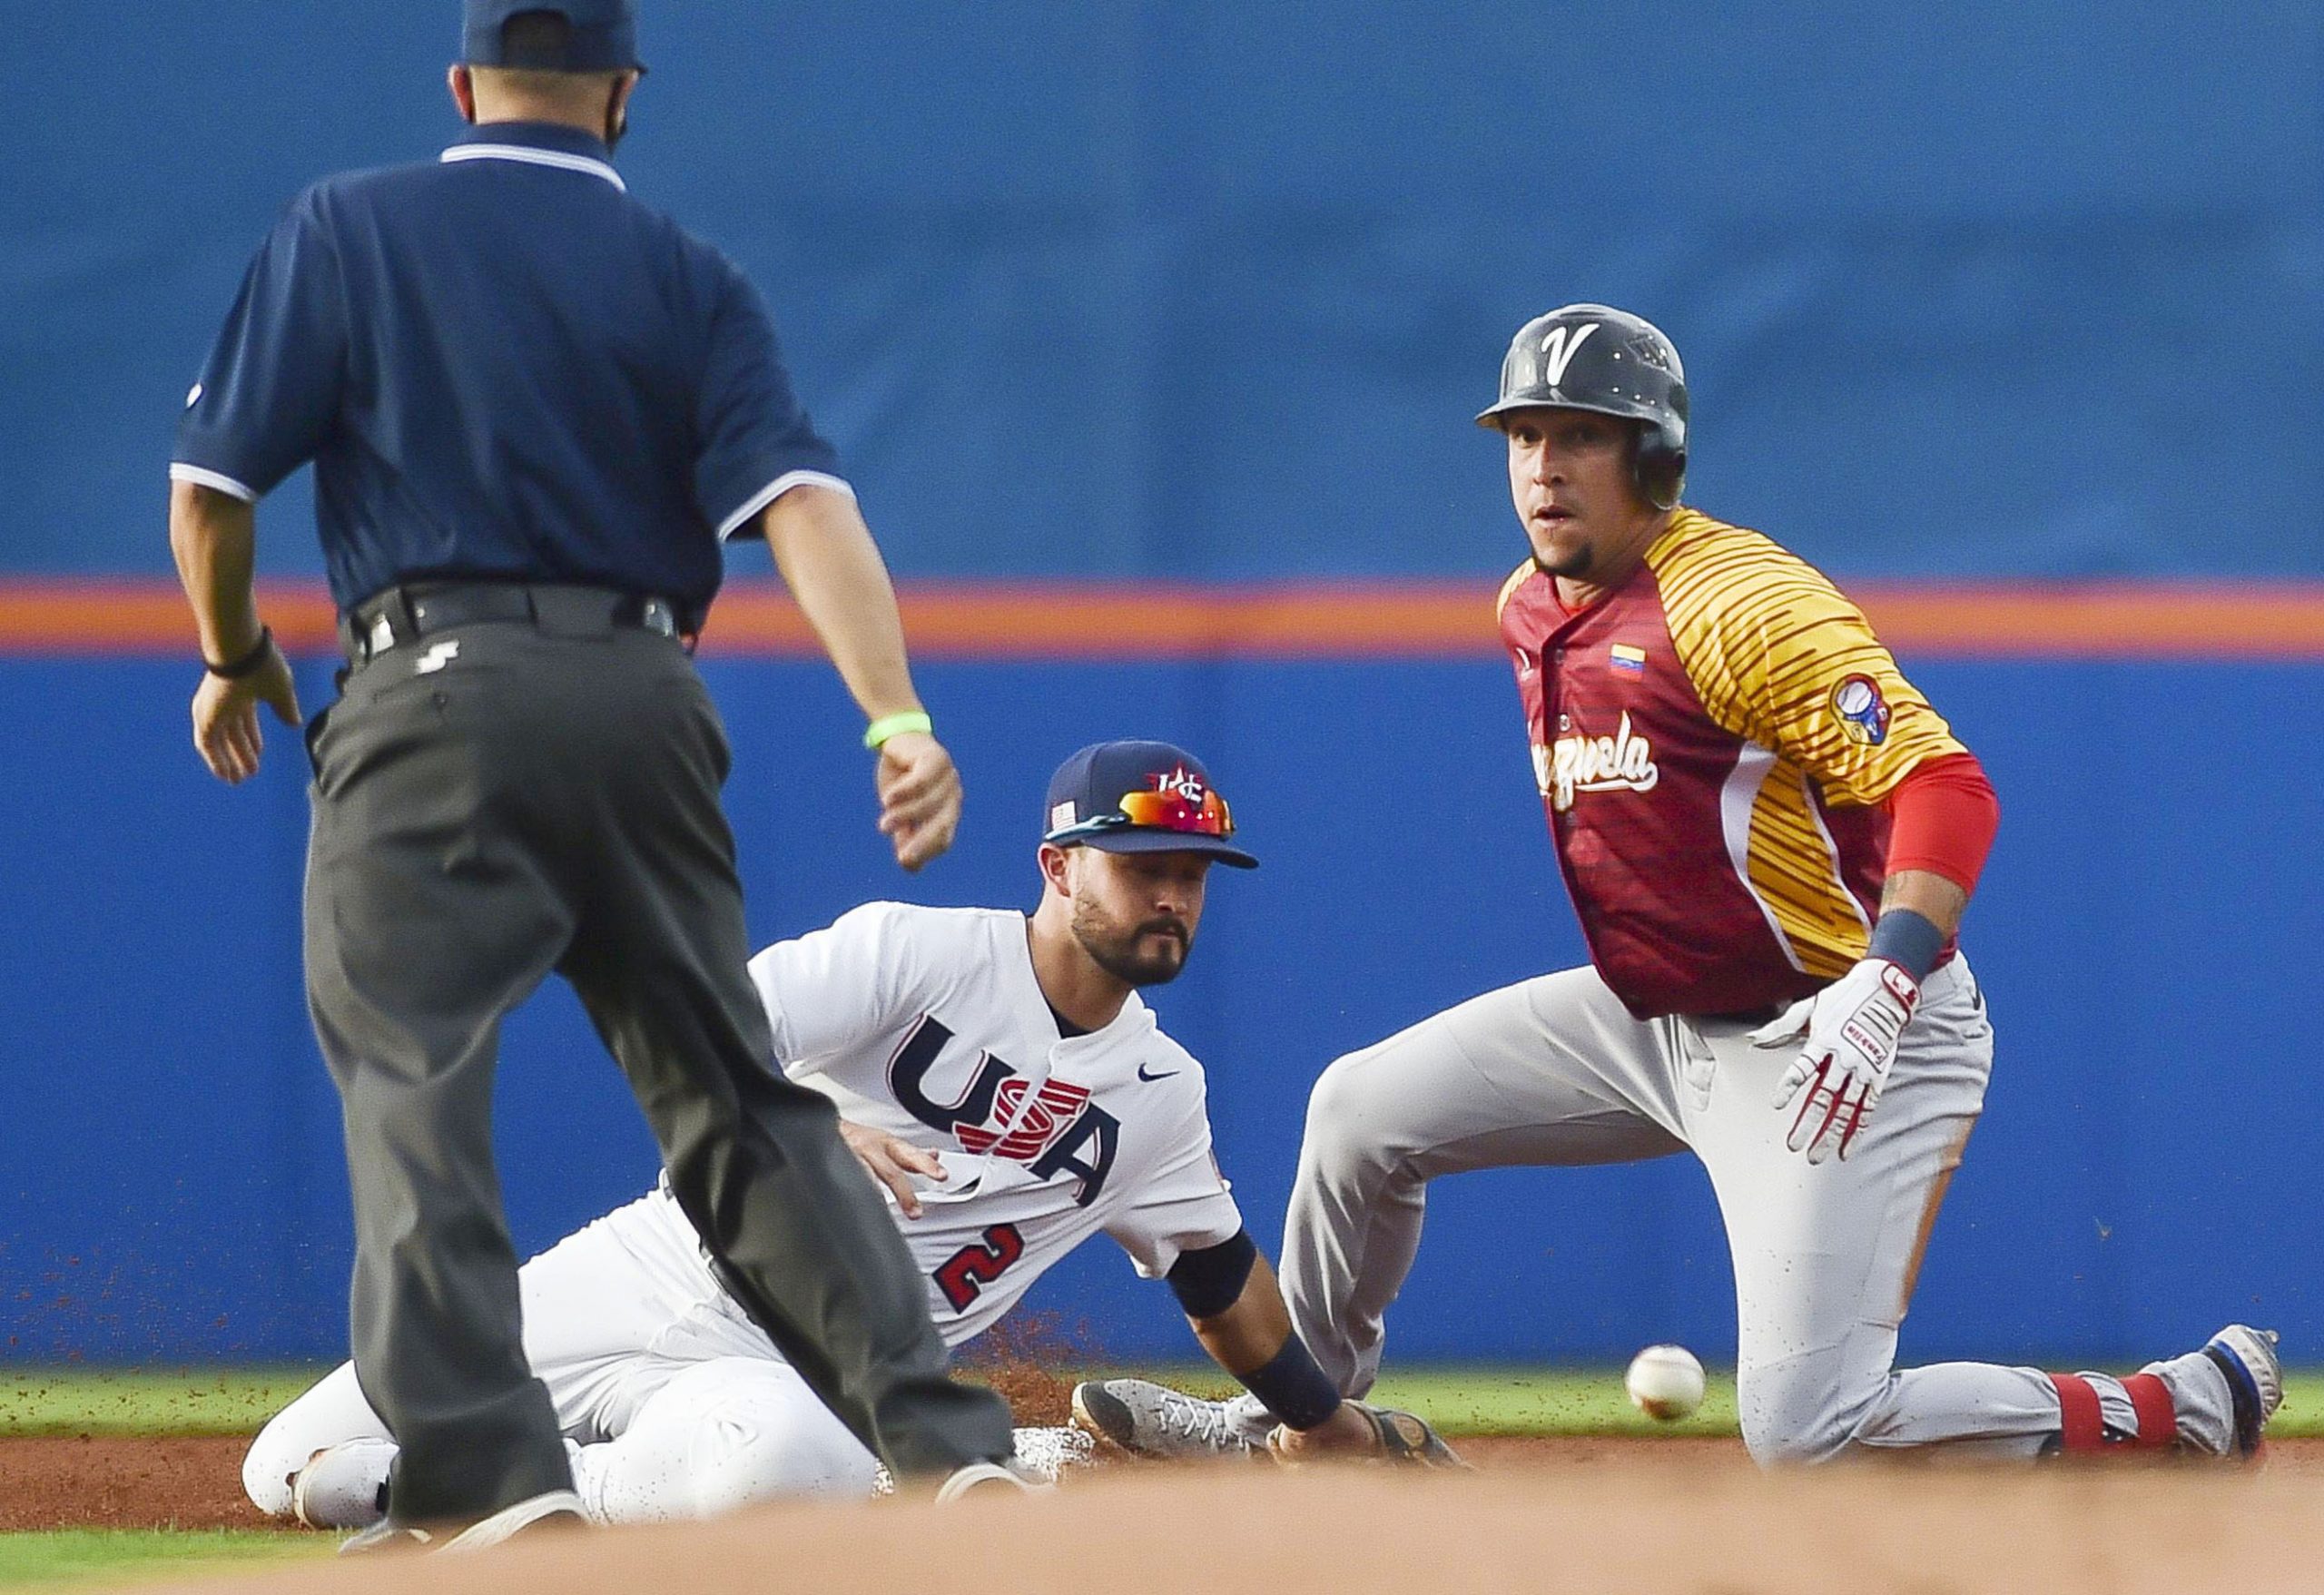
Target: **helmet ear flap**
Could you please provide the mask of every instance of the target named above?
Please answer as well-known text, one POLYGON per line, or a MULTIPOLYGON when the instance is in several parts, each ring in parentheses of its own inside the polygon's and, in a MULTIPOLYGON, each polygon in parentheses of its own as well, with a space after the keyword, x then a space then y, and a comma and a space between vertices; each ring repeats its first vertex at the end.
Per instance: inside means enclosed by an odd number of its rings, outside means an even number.
POLYGON ((1633 480, 1641 497, 1656 510, 1669 511, 1678 503, 1683 483, 1686 458, 1684 448, 1673 448, 1666 429, 1652 421, 1640 420, 1632 428, 1630 450, 1633 480))

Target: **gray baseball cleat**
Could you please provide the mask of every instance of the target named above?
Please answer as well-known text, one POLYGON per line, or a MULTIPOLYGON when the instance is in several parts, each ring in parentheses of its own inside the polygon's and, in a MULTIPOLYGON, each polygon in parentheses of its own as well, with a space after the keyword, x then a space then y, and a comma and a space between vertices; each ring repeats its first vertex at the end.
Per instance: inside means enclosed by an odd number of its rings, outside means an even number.
POLYGON ((2251 1458, 2260 1451, 2264 1428, 2283 1403, 2283 1381, 2277 1346, 2278 1334, 2238 1324, 2224 1327, 2201 1348, 2201 1354, 2213 1363, 2226 1378, 2232 1400, 2235 1449, 2240 1455, 2251 1458))
POLYGON ((1146 1380, 1119 1379, 1078 1383, 1071 1394, 1073 1423, 1087 1433, 1133 1455, 1157 1460, 1246 1459, 1260 1454, 1259 1448, 1231 1421, 1230 1403, 1196 1398, 1146 1380))

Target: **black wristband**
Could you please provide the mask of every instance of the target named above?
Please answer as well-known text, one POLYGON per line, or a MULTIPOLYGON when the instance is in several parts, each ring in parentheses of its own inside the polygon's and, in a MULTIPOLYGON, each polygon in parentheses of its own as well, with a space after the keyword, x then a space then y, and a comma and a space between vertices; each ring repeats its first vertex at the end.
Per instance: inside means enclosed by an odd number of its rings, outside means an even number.
POLYGON ((1908 909, 1890 909, 1880 915, 1871 936, 1867 955, 1888 960, 1904 968, 1916 982, 1925 980, 1936 962, 1946 939, 1945 932, 1925 916, 1908 909))
POLYGON ((1296 1432, 1313 1429, 1331 1417, 1343 1403, 1340 1394, 1295 1331, 1278 1352, 1264 1367, 1236 1376, 1281 1423, 1296 1432))
POLYGON ((241 678, 252 674, 261 667, 272 648, 273 642, 271 627, 262 625, 260 638, 243 656, 223 664, 212 663, 204 658, 205 669, 210 674, 230 680, 241 678))

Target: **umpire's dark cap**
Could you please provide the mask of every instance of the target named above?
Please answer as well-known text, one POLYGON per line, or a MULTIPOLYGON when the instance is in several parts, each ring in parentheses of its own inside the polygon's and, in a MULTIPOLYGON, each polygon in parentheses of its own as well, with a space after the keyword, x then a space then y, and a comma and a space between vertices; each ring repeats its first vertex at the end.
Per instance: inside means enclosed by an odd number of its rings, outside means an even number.
POLYGON ((480 66, 585 73, 643 69, 636 52, 635 0, 465 0, 462 64, 480 66), (537 48, 512 51, 505 35, 507 24, 514 17, 531 13, 547 13, 563 17, 570 27, 562 48, 553 52, 537 48))
POLYGON ((1086 845, 1111 852, 1196 852, 1239 868, 1256 868, 1257 859, 1226 841, 1235 829, 1230 812, 1198 759, 1166 743, 1126 740, 1092 744, 1069 756, 1053 775, 1049 789, 1043 841, 1060 846, 1086 845))

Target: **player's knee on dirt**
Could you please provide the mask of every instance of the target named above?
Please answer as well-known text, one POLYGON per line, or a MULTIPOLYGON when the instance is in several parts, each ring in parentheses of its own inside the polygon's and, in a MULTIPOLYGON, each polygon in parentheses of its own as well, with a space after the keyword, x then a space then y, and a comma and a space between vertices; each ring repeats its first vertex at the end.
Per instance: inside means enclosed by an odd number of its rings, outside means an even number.
POLYGON ((351 1364, 342 1364, 270 1420, 252 1442, 243 1460, 242 1481, 247 1497, 269 1517, 288 1518, 292 1514, 292 1477, 317 1451, 352 1440, 387 1437, 386 1428, 364 1401, 351 1364))
POLYGON ((305 1460, 304 1454, 293 1456, 287 1436, 280 1431, 281 1414, 253 1440, 243 1460, 241 1477, 246 1496, 260 1511, 271 1518, 287 1519, 291 1515, 292 1476, 305 1460))
POLYGON ((1769 1368, 1738 1369, 1738 1401, 1742 1435, 1750 1456, 1762 1466, 1810 1464, 1831 1461, 1848 1450, 1887 1393, 1888 1378, 1850 1389, 1836 1379, 1833 1357, 1807 1356, 1769 1368))
POLYGON ((783 1364, 734 1357, 697 1364, 676 1375, 641 1408, 625 1433, 613 1442, 582 1449, 579 1483, 595 1516, 608 1523, 665 1521, 714 1516, 753 1503, 778 1498, 862 1499, 873 1493, 877 1462, 793 1370, 783 1364))

